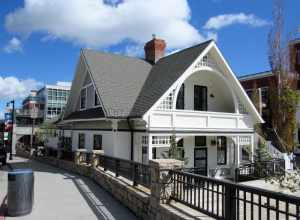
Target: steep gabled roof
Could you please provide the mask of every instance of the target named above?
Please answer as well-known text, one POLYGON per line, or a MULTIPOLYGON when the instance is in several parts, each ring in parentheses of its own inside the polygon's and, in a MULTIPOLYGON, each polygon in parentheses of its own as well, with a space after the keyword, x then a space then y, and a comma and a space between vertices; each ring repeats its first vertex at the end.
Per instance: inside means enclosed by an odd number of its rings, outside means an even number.
POLYGON ((210 40, 205 42, 189 48, 182 50, 178 52, 162 58, 154 65, 140 93, 136 101, 130 114, 130 117, 139 117, 146 113, 150 108, 170 87, 185 71, 195 60, 213 40, 210 40))
POLYGON ((86 49, 83 49, 82 53, 87 65, 93 81, 97 89, 100 96, 106 117, 128 117, 133 106, 143 86, 152 67, 152 65, 141 59, 133 58, 119 55, 104 53, 86 49))

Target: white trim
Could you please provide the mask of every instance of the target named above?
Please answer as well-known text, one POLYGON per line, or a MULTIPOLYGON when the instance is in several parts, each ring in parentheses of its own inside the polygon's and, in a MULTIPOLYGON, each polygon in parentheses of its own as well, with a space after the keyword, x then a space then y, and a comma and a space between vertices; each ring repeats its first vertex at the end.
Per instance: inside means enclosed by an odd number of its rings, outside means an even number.
MULTIPOLYGON (((174 89, 176 89, 176 87, 180 78, 187 72, 191 71, 194 67, 197 62, 210 50, 213 44, 212 43, 214 42, 210 42, 210 43, 198 57, 195 61, 192 62, 192 63, 185 71, 170 87, 150 108, 143 116, 143 120, 144 119, 148 118, 148 116, 152 110, 157 108, 157 107, 164 98, 174 89)), ((146 119, 145 121, 147 121, 146 119)))
MULTIPOLYGON (((264 123, 264 121, 261 116, 256 109, 254 105, 250 99, 241 85, 239 81, 231 69, 229 65, 223 56, 221 52, 218 48, 216 44, 213 42, 212 42, 216 51, 225 65, 235 83, 236 83, 237 87, 240 91, 237 92, 240 92, 244 97, 242 98, 245 98, 248 105, 249 109, 256 118, 259 123, 264 123)), ((241 103, 244 104, 246 103, 241 103)), ((241 100, 242 102, 242 99, 241 100)), ((247 109, 248 111, 248 108, 247 109)))

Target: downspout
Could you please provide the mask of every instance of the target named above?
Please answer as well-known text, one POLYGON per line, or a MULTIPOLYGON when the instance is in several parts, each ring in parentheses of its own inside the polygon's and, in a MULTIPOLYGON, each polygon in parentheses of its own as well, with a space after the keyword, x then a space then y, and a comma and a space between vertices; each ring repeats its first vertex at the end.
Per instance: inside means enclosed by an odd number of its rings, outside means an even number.
POLYGON ((134 158, 134 144, 133 146, 134 138, 134 134, 132 126, 129 118, 127 118, 127 121, 130 132, 131 139, 130 144, 131 149, 130 154, 130 158, 133 162, 134 158))

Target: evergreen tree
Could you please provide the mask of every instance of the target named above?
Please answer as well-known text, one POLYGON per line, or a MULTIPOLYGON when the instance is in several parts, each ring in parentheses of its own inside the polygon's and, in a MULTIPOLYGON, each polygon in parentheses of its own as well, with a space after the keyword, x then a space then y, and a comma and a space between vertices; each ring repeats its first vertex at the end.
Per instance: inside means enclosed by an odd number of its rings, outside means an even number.
POLYGON ((266 146, 266 143, 263 141, 259 139, 258 145, 255 151, 255 155, 254 159, 255 163, 259 163, 272 160, 272 157, 269 152, 266 146))

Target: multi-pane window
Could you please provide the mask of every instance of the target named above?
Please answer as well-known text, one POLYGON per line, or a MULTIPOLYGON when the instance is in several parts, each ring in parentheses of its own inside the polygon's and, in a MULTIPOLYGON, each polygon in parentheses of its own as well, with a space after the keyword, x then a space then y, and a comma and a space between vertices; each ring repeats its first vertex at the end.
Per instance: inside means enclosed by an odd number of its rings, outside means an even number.
POLYGON ((206 145, 206 136, 195 136, 195 146, 198 147, 205 147, 206 145))
POLYGON ((47 91, 48 95, 47 93, 47 118, 52 118, 57 116, 62 113, 63 110, 67 102, 69 95, 70 91, 69 90, 59 89, 48 88, 47 91))
POLYGON ((194 88, 194 110, 205 111, 207 111, 207 87, 205 86, 195 85, 194 88))
POLYGON ((85 134, 83 133, 79 133, 78 136, 78 149, 86 148, 85 147, 85 134))
POLYGON ((80 107, 81 109, 85 109, 86 107, 86 88, 85 88, 81 90, 80 103, 80 107))
POLYGON ((170 141, 171 137, 169 136, 152 136, 152 144, 155 145, 170 145, 170 141))
POLYGON ((227 161, 227 146, 226 137, 222 136, 218 136, 220 137, 217 137, 217 164, 220 165, 226 165, 227 161))
POLYGON ((102 150, 102 135, 94 135, 93 138, 93 149, 96 150, 102 150))
MULTIPOLYGON (((141 145, 142 143, 142 163, 146 163, 148 160, 148 136, 142 136, 141 145)), ((153 147, 152 151, 153 153, 153 149, 154 149, 153 147)), ((155 159, 154 157, 151 158, 155 159)))
POLYGON ((176 109, 184 109, 185 102, 184 101, 184 97, 185 87, 183 83, 179 91, 177 98, 176 105, 176 109))
POLYGON ((99 106, 100 105, 100 101, 96 91, 95 89, 94 96, 94 106, 99 106))

